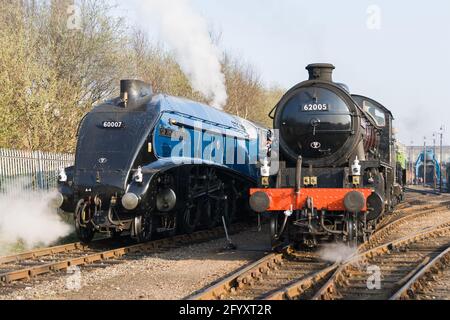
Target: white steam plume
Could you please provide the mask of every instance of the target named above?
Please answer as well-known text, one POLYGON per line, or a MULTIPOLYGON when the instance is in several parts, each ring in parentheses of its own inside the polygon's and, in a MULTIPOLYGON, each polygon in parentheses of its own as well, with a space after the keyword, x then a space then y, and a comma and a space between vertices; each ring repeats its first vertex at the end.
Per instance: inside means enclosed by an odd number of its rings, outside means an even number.
POLYGON ((225 83, 225 79, 220 62, 221 58, 221 53, 217 47, 212 43, 208 30, 206 21, 191 8, 190 0, 141 0, 140 3, 142 7, 146 9, 149 14, 150 18, 159 22, 160 29, 163 40, 173 50, 176 60, 184 73, 188 78, 194 90, 199 92, 207 98, 212 106, 219 109, 223 108, 228 100, 225 83))
POLYGON ((330 244, 326 244, 323 246, 319 252, 319 254, 323 260, 333 262, 340 262, 344 261, 352 256, 352 255, 357 253, 357 248, 355 247, 350 247, 342 243, 334 243, 330 244))
POLYGON ((67 235, 71 232, 71 228, 68 224, 64 223, 54 209, 50 207, 51 200, 54 196, 53 192, 36 191, 32 191, 27 187, 31 185, 26 179, 19 179, 3 187, 4 193, 0 194, 0 254, 7 254, 7 248, 14 245, 20 241, 24 244, 27 249, 40 245, 50 245, 58 239, 67 235))

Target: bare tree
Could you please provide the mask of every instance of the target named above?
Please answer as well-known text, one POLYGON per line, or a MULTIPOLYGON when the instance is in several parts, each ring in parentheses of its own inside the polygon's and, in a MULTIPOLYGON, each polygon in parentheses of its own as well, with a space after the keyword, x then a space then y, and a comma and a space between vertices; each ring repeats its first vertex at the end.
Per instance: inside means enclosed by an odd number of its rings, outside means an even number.
MULTIPOLYGON (((66 152, 73 152, 76 144, 75 134, 80 120, 95 104, 116 94, 120 78, 137 78, 150 82, 155 92, 179 96, 202 102, 207 100, 199 93, 194 91, 170 52, 162 44, 149 40, 147 34, 139 29, 128 26, 123 19, 112 14, 111 7, 106 0, 76 0, 79 11, 79 25, 69 29, 68 21, 73 0, 54 0, 50 1, 28 0, 3 0, 0 15, 0 82, 3 86, 0 95, 0 147, 5 147, 66 152)), ((225 75, 229 101, 224 110, 242 117, 270 124, 267 114, 281 96, 282 90, 265 88, 255 68, 239 59, 225 55, 222 64, 225 75)), ((220 41, 220 34, 210 33, 217 46, 220 41)))

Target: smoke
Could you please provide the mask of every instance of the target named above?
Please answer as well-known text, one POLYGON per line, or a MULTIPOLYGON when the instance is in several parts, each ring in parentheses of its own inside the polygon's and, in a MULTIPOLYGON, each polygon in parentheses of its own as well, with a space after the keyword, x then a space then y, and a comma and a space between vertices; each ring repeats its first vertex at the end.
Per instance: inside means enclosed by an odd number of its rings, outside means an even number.
POLYGON ((357 248, 355 247, 350 247, 344 244, 332 243, 334 244, 325 244, 321 250, 319 252, 320 257, 325 261, 329 261, 334 263, 336 262, 340 262, 344 261, 352 256, 353 254, 357 253, 357 248))
POLYGON ((4 193, 0 193, 0 254, 6 254, 9 247, 13 246, 20 242, 24 246, 28 249, 40 245, 50 245, 60 238, 67 235, 71 232, 71 227, 62 221, 54 208, 51 208, 51 201, 54 196, 54 192, 34 191, 29 190, 31 183, 26 179, 17 179, 2 188, 4 193))
POLYGON ((151 19, 158 22, 163 40, 173 50, 175 58, 180 67, 189 80, 194 90, 199 92, 207 98, 212 106, 219 109, 223 108, 228 100, 225 83, 225 79, 220 62, 221 58, 221 53, 217 47, 213 44, 208 30, 206 21, 191 8, 190 0, 140 0, 141 7, 146 9, 151 19))

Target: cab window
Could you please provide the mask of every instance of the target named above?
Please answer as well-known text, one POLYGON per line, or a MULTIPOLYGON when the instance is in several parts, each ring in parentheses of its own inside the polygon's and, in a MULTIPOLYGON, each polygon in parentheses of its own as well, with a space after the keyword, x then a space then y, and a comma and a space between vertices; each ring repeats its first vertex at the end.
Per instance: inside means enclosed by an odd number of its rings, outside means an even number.
POLYGON ((382 110, 372 103, 364 99, 363 104, 363 108, 375 121, 377 125, 377 126, 384 127, 386 124, 386 119, 385 114, 382 110))

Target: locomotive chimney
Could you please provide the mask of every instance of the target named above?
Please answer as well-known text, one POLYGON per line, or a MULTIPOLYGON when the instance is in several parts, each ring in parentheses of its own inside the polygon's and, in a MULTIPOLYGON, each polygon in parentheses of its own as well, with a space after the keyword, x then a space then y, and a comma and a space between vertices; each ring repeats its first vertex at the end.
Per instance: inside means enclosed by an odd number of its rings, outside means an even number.
POLYGON ((333 82, 332 75, 333 71, 335 68, 332 64, 318 63, 314 64, 311 64, 306 67, 309 73, 309 80, 318 80, 330 82, 333 82))
POLYGON ((150 101, 153 94, 153 91, 151 85, 139 80, 121 80, 120 85, 120 96, 123 102, 123 106, 126 108, 132 108, 140 106, 150 101))

